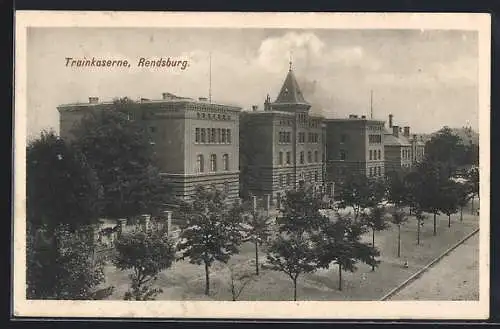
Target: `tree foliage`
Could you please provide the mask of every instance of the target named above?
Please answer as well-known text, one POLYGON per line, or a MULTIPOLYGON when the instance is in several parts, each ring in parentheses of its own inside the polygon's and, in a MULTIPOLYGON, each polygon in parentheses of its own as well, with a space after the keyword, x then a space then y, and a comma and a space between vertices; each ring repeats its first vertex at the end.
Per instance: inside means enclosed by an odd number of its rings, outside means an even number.
POLYGON ((35 229, 44 228, 51 231, 61 224, 67 224, 70 229, 76 229, 82 226, 96 223, 99 211, 98 205, 101 194, 100 186, 96 176, 83 155, 70 147, 53 132, 42 132, 39 138, 29 142, 27 148, 27 166, 26 170, 27 178, 26 188, 27 192, 27 220, 35 229))
POLYGON ((446 168, 448 177, 450 177, 459 165, 464 162, 465 148, 459 136, 454 133, 450 128, 445 126, 425 144, 425 151, 426 157, 429 161, 442 164, 446 168))
POLYGON ((75 128, 73 132, 74 136, 73 146, 83 153, 91 166, 95 171, 103 187, 102 216, 112 218, 119 218, 153 212, 167 197, 168 189, 159 174, 156 157, 150 136, 139 121, 133 120, 140 112, 136 103, 126 99, 116 100, 111 108, 99 111, 90 111, 75 128))
POLYGON ((381 202, 385 194, 385 187, 382 181, 367 178, 365 174, 354 174, 346 177, 346 179, 341 183, 340 190, 340 207, 344 208, 347 207, 353 207, 354 219, 356 220, 366 208, 372 207, 381 202))
POLYGON ((448 227, 452 226, 451 225, 451 215, 457 212, 459 207, 460 196, 459 193, 460 193, 458 184, 450 180, 441 187, 441 198, 440 196, 441 205, 440 209, 442 213, 446 214, 448 217, 448 227))
POLYGON ((239 210, 234 207, 228 207, 224 193, 214 188, 206 188, 198 185, 192 202, 184 205, 182 210, 185 221, 181 226, 180 240, 177 246, 181 254, 181 259, 189 259, 189 262, 198 265, 204 264, 205 268, 205 277, 206 281, 205 294, 209 295, 210 288, 209 273, 209 269, 215 261, 227 263, 231 256, 239 252, 239 246, 242 240, 242 233, 240 227, 240 216, 234 214, 239 210))
POLYGON ((143 231, 139 230, 131 233, 122 234, 116 242, 115 247, 117 252, 114 261, 115 266, 121 270, 133 270, 129 276, 131 283, 130 289, 125 294, 124 299, 141 301, 148 300, 153 300, 163 290, 152 287, 157 278, 158 274, 171 266, 175 258, 175 251, 173 246, 166 233, 162 230, 149 230, 143 231))
POLYGON ((398 229, 398 234, 397 257, 401 257, 401 226, 408 220, 408 216, 404 209, 399 207, 395 207, 392 212, 391 215, 391 220, 393 224, 397 225, 398 229))
POLYGON ((94 252, 93 245, 89 240, 92 235, 89 227, 74 229, 70 229, 69 225, 60 224, 51 231, 41 228, 35 228, 28 222, 27 261, 27 299, 50 299, 77 300, 94 299, 95 288, 104 281, 103 264, 93 259, 94 252))
MULTIPOLYGON (((362 222, 371 230, 372 234, 372 247, 375 248, 375 232, 385 230, 389 225, 387 224, 385 219, 386 215, 386 211, 385 207, 381 206, 377 206, 370 208, 368 212, 367 212, 362 215, 362 222)), ((372 270, 375 270, 375 262, 372 265, 372 270)))

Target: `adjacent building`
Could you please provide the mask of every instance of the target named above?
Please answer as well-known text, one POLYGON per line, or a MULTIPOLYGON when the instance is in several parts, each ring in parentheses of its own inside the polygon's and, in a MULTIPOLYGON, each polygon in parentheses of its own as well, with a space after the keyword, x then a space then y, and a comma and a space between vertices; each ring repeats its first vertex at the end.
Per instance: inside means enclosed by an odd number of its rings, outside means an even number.
MULTIPOLYGON (((213 103, 204 98, 194 99, 176 96, 170 93, 163 93, 162 99, 157 100, 141 99, 132 118, 143 124, 149 133, 160 161, 159 165, 163 175, 172 188, 174 195, 187 200, 192 196, 197 185, 212 186, 225 190, 230 198, 238 198, 239 186, 239 123, 240 107, 213 103)), ((60 135, 64 138, 72 138, 71 129, 88 112, 94 110, 109 110, 114 108, 113 102, 101 102, 95 97, 90 97, 88 103, 65 104, 58 107, 60 114, 60 135)))
POLYGON ((384 125, 383 121, 367 119, 364 115, 360 117, 356 115, 351 115, 347 118, 343 119, 326 119, 326 163, 327 181, 341 182, 347 175, 355 173, 363 174, 370 178, 382 178, 385 174, 385 170, 384 125))
POLYGON ((253 106, 252 111, 242 113, 240 138, 241 156, 242 190, 249 194, 256 195, 271 195, 274 200, 279 200, 286 190, 295 188, 308 182, 318 186, 324 183, 324 130, 323 117, 310 113, 311 106, 305 99, 298 84, 290 64, 290 68, 275 102, 271 102, 269 95, 265 99, 263 110, 259 110, 258 106, 253 106))
POLYGON ((409 138, 410 128, 407 126, 403 128, 393 124, 393 115, 389 114, 389 130, 385 129, 384 144, 386 173, 407 171, 411 170, 413 162, 412 157, 413 157, 412 152, 413 147, 408 138, 409 138))

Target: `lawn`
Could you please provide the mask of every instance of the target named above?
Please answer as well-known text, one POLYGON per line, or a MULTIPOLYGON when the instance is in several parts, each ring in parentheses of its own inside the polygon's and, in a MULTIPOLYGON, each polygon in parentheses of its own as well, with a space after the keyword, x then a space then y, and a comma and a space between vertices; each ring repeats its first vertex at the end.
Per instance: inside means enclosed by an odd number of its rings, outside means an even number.
MULTIPOLYGON (((463 222, 460 222, 458 214, 452 216, 451 228, 448 228, 448 217, 440 214, 437 220, 437 236, 433 236, 433 220, 430 214, 421 229, 420 245, 416 245, 416 219, 412 216, 401 229, 401 257, 397 258, 397 227, 393 225, 383 232, 376 232, 375 243, 381 254, 379 267, 373 272, 369 266, 360 263, 357 271, 353 273, 342 272, 343 290, 338 291, 338 271, 336 266, 299 277, 297 295, 299 300, 377 300, 441 254, 479 226, 479 217, 470 214, 470 210, 464 210, 463 222), (408 263, 408 269, 403 266, 405 259, 408 263)), ((240 254, 233 256, 228 265, 218 263, 212 266, 210 276, 210 296, 204 296, 205 275, 203 266, 190 264, 186 261, 177 262, 170 268, 160 273, 155 285, 163 289, 163 293, 158 296, 157 300, 231 300, 230 278, 228 266, 235 265, 253 271, 254 248, 252 244, 244 244, 241 248, 240 254)), ((262 269, 258 278, 247 286, 238 300, 265 301, 293 300, 293 286, 291 281, 285 274, 267 269, 262 269)), ((122 299, 129 284, 128 273, 115 269, 111 264, 105 267, 106 284, 115 286, 115 290, 110 299, 122 299)), ((370 231, 363 237, 368 242, 372 241, 370 231)), ((261 253, 260 260, 264 260, 265 254, 261 253)))

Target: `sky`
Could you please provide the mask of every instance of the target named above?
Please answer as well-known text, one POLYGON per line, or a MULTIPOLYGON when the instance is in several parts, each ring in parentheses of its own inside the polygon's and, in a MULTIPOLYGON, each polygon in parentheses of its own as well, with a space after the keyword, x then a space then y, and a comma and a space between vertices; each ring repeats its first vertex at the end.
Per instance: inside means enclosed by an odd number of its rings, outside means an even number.
POLYGON ((443 30, 354 30, 328 29, 300 30, 285 29, 145 28, 80 28, 32 28, 28 29, 27 60, 27 95, 28 137, 34 137, 43 129, 59 130, 57 106, 65 103, 88 102, 88 97, 95 96, 106 102, 118 97, 161 99, 162 91, 193 98, 208 97, 210 82, 213 102, 235 104, 248 111, 255 103, 261 110, 267 93, 275 100, 287 73, 291 58, 293 69, 306 100, 312 104, 311 111, 329 118, 340 118, 353 114, 369 116, 372 107, 374 119, 386 120, 389 114, 394 114, 394 124, 411 127, 412 133, 427 133, 435 131, 446 125, 452 127, 470 126, 478 132, 478 33, 471 31, 443 30), (66 58, 127 59, 131 64, 130 68, 65 67, 66 58), (184 71, 179 68, 139 68, 137 63, 141 57, 155 59, 187 60, 190 64, 184 71), (211 56, 211 80, 210 75, 210 52, 211 56))

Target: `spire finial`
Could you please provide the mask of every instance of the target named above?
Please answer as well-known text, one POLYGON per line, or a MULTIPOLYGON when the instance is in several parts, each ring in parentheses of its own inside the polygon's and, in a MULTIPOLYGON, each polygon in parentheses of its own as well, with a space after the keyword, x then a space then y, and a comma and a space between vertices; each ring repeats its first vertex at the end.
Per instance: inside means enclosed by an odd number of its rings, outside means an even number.
POLYGON ((290 51, 289 66, 289 71, 292 71, 292 59, 293 53, 294 52, 290 51))

